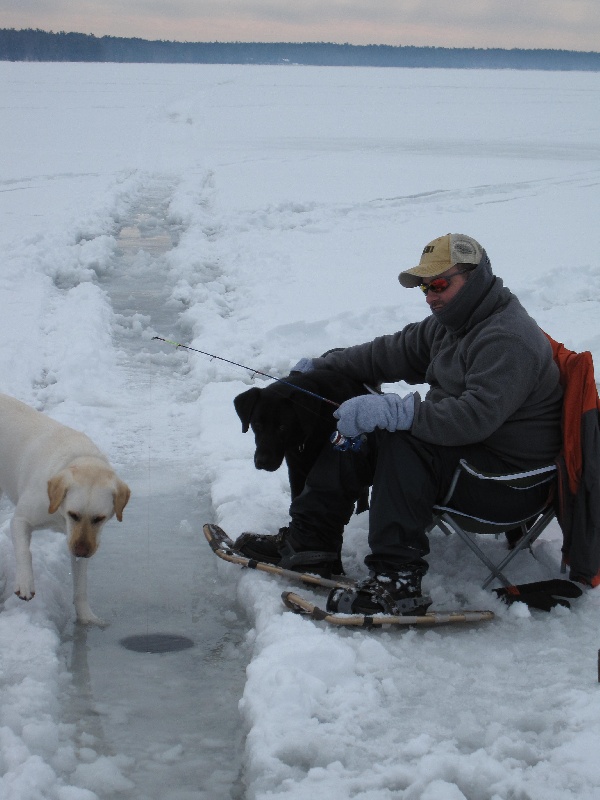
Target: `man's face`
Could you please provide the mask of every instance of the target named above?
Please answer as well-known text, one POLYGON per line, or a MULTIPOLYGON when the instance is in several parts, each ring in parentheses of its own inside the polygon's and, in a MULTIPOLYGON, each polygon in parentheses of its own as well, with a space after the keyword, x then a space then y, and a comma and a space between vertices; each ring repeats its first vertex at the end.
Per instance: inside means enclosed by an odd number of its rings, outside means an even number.
POLYGON ((439 293, 429 290, 426 295, 426 301, 432 311, 440 311, 450 302, 454 299, 466 282, 467 278, 467 273, 460 274, 457 267, 453 266, 443 273, 431 279, 427 279, 423 281, 423 285, 429 285, 438 278, 445 278, 449 279, 449 286, 443 291, 439 293))

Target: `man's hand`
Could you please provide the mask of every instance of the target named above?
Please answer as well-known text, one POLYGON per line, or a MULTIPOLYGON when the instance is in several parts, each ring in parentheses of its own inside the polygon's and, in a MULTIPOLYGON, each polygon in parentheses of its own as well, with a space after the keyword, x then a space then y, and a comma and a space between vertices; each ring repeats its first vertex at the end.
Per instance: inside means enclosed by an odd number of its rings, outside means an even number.
POLYGON ((338 422, 337 428, 344 436, 355 437, 362 433, 372 432, 376 427, 390 431, 401 430, 407 430, 411 428, 414 415, 414 393, 402 397, 396 394, 373 394, 357 396, 346 401, 333 413, 338 422))

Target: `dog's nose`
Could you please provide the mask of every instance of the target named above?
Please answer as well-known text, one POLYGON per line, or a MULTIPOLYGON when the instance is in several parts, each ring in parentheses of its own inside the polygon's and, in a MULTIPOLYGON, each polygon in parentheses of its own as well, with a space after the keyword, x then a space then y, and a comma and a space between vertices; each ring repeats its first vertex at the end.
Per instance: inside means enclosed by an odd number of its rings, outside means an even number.
POLYGON ((90 547, 83 543, 76 543, 73 548, 73 553, 75 557, 87 558, 91 556, 91 551, 90 547))
POLYGON ((269 471, 272 472, 277 470, 281 464, 281 461, 278 461, 271 457, 265 457, 255 458, 255 468, 261 470, 269 471))
POLYGON ((256 454, 254 460, 255 468, 261 470, 268 469, 269 461, 264 455, 260 455, 256 454))

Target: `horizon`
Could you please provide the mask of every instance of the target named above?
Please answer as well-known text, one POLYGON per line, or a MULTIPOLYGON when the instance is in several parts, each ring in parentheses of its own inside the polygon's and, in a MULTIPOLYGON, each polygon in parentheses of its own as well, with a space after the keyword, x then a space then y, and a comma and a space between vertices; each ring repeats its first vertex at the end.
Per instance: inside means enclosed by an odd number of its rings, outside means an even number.
POLYGON ((275 0, 217 0, 172 0, 167 5, 157 0, 134 0, 127 7, 115 0, 53 0, 52 4, 38 0, 0 0, 0 28, 79 32, 98 37, 138 38, 153 41, 196 42, 325 43, 364 46, 376 44, 397 47, 429 47, 491 49, 549 49, 597 52, 600 35, 600 4, 595 0, 572 0, 567 5, 558 0, 489 0, 484 5, 475 0, 458 0, 450 7, 445 0, 416 0, 400 3, 395 0, 374 0, 368 7, 360 0, 299 0, 290 8, 275 0))
POLYGON ((212 44, 221 45, 251 45, 255 44, 266 45, 318 45, 342 47, 376 47, 463 50, 480 50, 525 51, 576 52, 584 54, 600 54, 600 50, 577 50, 570 48, 548 47, 518 47, 482 46, 477 47, 465 45, 461 46, 451 46, 424 44, 403 44, 395 45, 379 42, 369 42, 358 44, 347 42, 323 41, 302 41, 280 40, 275 41, 249 40, 214 40, 166 39, 162 38, 156 39, 134 35, 98 34, 72 30, 52 30, 28 27, 26 28, 0 27, 0 30, 13 30, 17 32, 35 31, 55 35, 69 35, 86 36, 97 39, 108 38, 135 40, 145 41, 150 43, 157 42, 180 45, 212 44))

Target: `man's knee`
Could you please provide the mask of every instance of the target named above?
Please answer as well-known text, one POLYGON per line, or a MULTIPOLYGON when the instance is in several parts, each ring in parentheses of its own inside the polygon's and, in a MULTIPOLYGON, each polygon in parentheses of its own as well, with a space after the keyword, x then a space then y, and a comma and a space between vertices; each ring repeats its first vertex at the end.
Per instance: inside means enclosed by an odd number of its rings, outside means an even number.
POLYGON ((395 464, 401 469, 411 468, 420 470, 424 468, 430 472, 435 472, 436 448, 428 443, 420 440, 407 431, 397 431, 377 430, 375 442, 377 462, 383 461, 387 464, 395 464))

